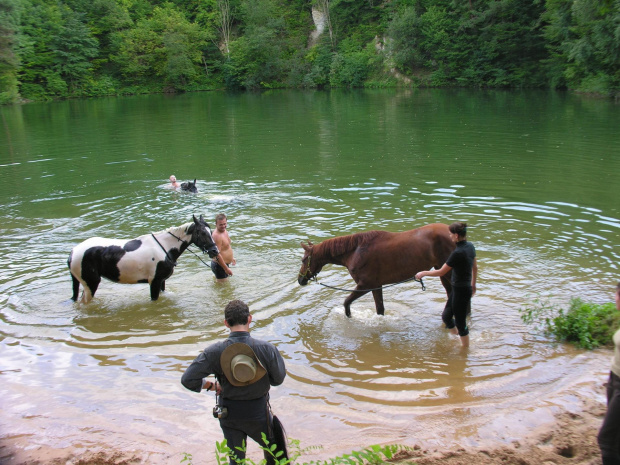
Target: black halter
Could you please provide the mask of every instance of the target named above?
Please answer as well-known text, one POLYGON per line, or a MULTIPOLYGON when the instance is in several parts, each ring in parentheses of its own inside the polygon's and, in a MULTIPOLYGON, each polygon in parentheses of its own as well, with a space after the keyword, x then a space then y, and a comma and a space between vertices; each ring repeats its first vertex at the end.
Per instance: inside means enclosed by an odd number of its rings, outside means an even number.
POLYGON ((306 271, 303 275, 300 271, 297 276, 304 278, 308 280, 314 280, 318 282, 317 277, 316 279, 316 274, 313 276, 308 276, 312 274, 310 270, 310 264, 312 256, 312 252, 308 255, 308 259, 306 269, 306 271))
MULTIPOLYGON (((178 265, 176 261, 172 259, 168 252, 162 245, 158 240, 152 232, 151 235, 156 242, 164 252, 167 258, 172 264, 174 266, 178 265)), ((176 236, 170 232, 168 230, 168 233, 179 241, 185 244, 188 242, 176 236)))

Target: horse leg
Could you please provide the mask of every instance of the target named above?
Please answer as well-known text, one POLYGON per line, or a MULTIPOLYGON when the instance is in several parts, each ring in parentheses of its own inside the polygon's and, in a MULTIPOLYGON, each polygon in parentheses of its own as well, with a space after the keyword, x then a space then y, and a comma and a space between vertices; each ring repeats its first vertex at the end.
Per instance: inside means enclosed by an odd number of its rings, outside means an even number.
POLYGON ((382 288, 377 289, 372 291, 376 307, 376 313, 379 315, 384 315, 384 306, 383 299, 382 288))
POLYGON ((345 315, 350 318, 351 316, 350 305, 356 300, 369 292, 368 290, 364 291, 365 290, 361 290, 358 292, 353 292, 345 299, 344 303, 345 311, 345 315))
POLYGON ((83 294, 81 299, 83 303, 87 303, 91 301, 95 294, 101 281, 101 277, 98 271, 93 268, 83 268, 82 271, 83 288, 84 288, 83 294))
POLYGON ((173 265, 170 265, 164 261, 160 261, 157 265, 155 270, 155 274, 150 284, 151 301, 157 300, 161 291, 165 290, 165 280, 171 276, 174 269, 173 265))
POLYGON ((451 279, 451 271, 440 277, 441 282, 445 290, 448 297, 450 296, 452 290, 451 279))
POLYGON ((449 305, 449 300, 452 290, 450 272, 445 275, 440 277, 440 279, 445 290, 447 295, 448 301, 446 304, 446 307, 450 306, 449 305))
POLYGON ((151 300, 154 301, 158 300, 159 295, 163 285, 164 281, 157 280, 153 280, 150 285, 150 288, 151 300))

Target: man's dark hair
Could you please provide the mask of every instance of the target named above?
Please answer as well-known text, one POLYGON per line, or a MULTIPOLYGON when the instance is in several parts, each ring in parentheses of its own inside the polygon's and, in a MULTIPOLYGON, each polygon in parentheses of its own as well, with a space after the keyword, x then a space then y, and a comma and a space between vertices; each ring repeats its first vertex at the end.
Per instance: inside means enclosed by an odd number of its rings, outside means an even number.
POLYGON ((449 231, 454 234, 456 234, 460 237, 462 237, 466 236, 467 232, 467 224, 462 222, 453 222, 449 227, 449 231))
POLYGON ((217 224, 217 221, 223 220, 227 219, 227 217, 224 213, 220 213, 216 215, 215 220, 217 224))
POLYGON ((244 325, 248 323, 248 319, 250 314, 249 308, 247 304, 240 300, 231 300, 225 308, 225 319, 227 323, 230 327, 240 325, 244 325))

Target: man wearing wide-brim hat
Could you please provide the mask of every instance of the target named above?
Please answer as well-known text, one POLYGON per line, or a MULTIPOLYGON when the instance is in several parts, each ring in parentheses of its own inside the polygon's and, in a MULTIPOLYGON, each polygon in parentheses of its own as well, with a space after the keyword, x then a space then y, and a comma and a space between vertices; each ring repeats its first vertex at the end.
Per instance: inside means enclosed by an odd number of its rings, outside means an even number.
MULTIPOLYGON (((188 389, 199 393, 202 389, 216 391, 219 397, 218 415, 222 431, 229 447, 240 461, 245 458, 245 444, 248 436, 264 447, 262 432, 269 438, 274 438, 273 421, 268 402, 270 387, 281 385, 286 375, 284 360, 275 345, 250 337, 249 328, 252 318, 247 305, 239 300, 232 300, 225 308, 225 326, 230 329, 229 337, 208 347, 195 359, 182 376, 181 383, 188 389), (210 375, 215 375, 219 383, 214 383, 205 379, 210 375)), ((265 451, 266 463, 273 463, 273 456, 265 451)), ((232 456, 230 464, 237 463, 232 456)))

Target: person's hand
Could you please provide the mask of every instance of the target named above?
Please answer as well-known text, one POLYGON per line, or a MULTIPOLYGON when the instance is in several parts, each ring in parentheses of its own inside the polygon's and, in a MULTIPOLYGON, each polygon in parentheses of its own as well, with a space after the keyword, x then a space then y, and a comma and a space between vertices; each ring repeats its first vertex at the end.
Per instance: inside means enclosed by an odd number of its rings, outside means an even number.
POLYGON ((206 381, 203 386, 203 389, 207 391, 213 390, 214 386, 218 383, 215 383, 210 381, 206 381))
POLYGON ((232 265, 236 265, 236 259, 233 258, 232 262, 231 263, 232 265))
POLYGON ((418 272, 415 276, 415 279, 418 280, 419 280, 423 277, 425 276, 424 272, 420 271, 422 272, 418 272))

